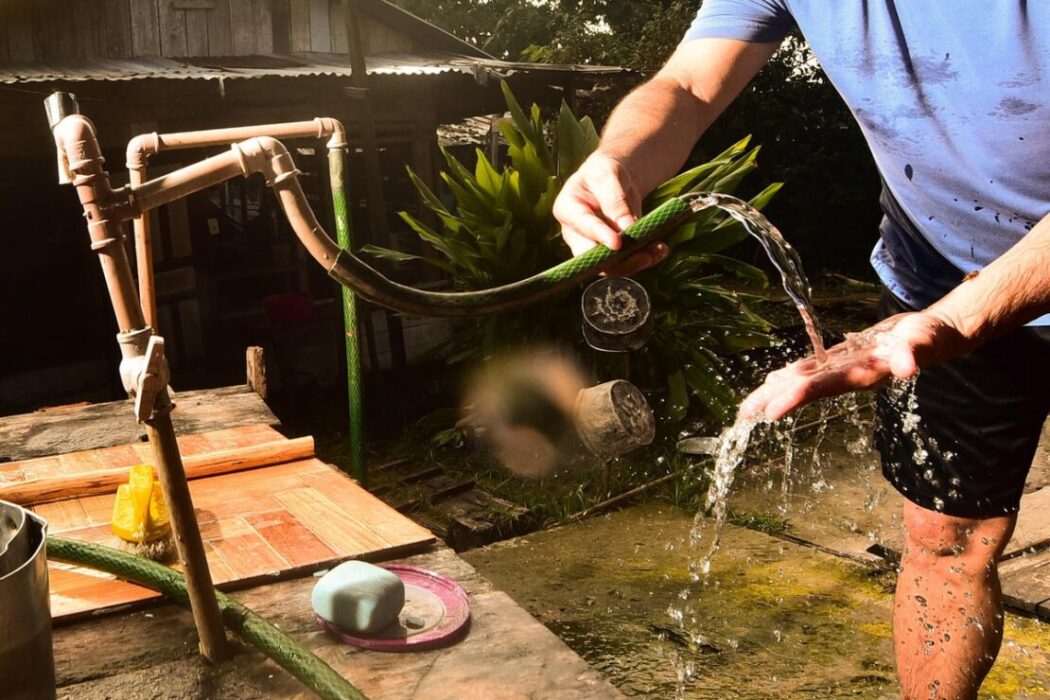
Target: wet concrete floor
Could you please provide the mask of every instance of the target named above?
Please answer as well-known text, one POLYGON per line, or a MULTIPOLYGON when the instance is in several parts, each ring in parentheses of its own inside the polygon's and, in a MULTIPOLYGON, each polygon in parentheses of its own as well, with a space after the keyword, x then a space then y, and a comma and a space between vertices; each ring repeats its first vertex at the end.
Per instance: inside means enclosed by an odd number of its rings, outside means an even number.
MULTIPOLYGON (((685 694, 689 698, 883 698, 896 697, 890 625, 893 573, 880 573, 830 554, 740 527, 729 526, 707 585, 693 584, 694 615, 687 615, 684 636, 667 612, 689 585, 688 575, 690 514, 670 506, 641 505, 577 524, 500 543, 462 555, 481 573, 519 602, 628 695, 662 698, 674 697, 677 682, 676 657, 693 664, 696 673, 685 694)), ((982 698, 1050 697, 1050 625, 1011 615, 999 663, 986 683, 982 698)))

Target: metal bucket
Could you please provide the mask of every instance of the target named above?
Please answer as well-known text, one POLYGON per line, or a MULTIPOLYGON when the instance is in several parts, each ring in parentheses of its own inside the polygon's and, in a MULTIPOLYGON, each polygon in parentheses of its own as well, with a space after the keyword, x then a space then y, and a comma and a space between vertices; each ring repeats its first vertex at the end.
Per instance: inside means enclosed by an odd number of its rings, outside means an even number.
POLYGON ((48 572, 46 558, 46 521, 19 506, 0 500, 0 696, 6 700, 27 700, 52 699, 56 697, 49 600, 48 572))

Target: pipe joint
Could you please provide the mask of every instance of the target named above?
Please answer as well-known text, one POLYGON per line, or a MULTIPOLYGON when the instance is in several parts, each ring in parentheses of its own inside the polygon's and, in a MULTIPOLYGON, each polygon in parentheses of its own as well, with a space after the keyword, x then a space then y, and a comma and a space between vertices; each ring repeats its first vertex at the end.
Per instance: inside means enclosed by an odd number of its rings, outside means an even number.
POLYGON ((348 146, 345 129, 342 123, 338 120, 328 117, 319 117, 314 120, 319 125, 318 138, 322 138, 329 135, 330 137, 326 144, 328 149, 347 148, 348 146))
POLYGON ((279 141, 271 137, 254 137, 231 147, 237 157, 244 175, 248 176, 256 172, 263 173, 267 186, 271 187, 297 177, 300 173, 285 146, 279 141))
POLYGON ((146 166, 148 156, 158 153, 160 150, 160 138, 157 132, 153 132, 146 134, 141 134, 136 136, 129 141, 126 151, 126 165, 129 170, 143 170, 146 166))

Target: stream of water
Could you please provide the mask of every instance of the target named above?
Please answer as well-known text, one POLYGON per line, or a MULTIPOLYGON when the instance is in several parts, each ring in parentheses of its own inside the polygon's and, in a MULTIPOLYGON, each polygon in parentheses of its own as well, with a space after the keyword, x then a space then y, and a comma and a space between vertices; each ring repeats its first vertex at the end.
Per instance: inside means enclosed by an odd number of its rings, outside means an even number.
MULTIPOLYGON (((755 418, 738 415, 736 421, 722 433, 704 506, 696 515, 689 535, 694 554, 689 564, 690 579, 695 583, 701 582, 709 574, 712 560, 720 546, 722 532, 728 516, 728 500, 736 472, 743 460, 754 431, 761 421, 755 418), (708 532, 706 548, 700 549, 708 532)), ((811 288, 798 255, 774 225, 756 209, 738 198, 718 193, 703 193, 694 204, 694 208, 717 207, 741 223, 752 237, 757 239, 780 274, 784 289, 798 310, 813 349, 814 361, 818 367, 829 359, 821 337, 820 325, 811 302, 811 288)), ((689 588, 681 592, 676 603, 669 607, 669 613, 678 625, 684 624, 686 612, 696 612, 689 603, 693 591, 689 588)), ((676 664, 678 675, 678 698, 684 697, 685 690, 695 671, 689 660, 677 659, 676 664)), ((782 482, 785 493, 789 487, 786 473, 782 482)))

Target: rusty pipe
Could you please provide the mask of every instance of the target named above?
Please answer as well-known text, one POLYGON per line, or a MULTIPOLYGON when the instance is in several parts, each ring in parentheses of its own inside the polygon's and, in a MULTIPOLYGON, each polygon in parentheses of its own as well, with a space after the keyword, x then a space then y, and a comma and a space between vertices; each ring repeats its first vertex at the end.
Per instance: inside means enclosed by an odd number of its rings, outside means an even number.
POLYGON ((115 205, 113 210, 116 216, 123 218, 131 218, 140 217, 150 210, 210 187, 220 184, 243 173, 238 153, 232 149, 142 183, 136 187, 130 187, 124 202, 115 205))
MULTIPOLYGON (((69 114, 54 125, 53 133, 58 150, 66 155, 64 160, 84 211, 93 250, 98 253, 119 329, 118 340, 123 355, 122 368, 146 357, 152 329, 146 324, 123 243, 122 221, 130 217, 133 188, 112 189, 92 122, 79 114, 69 114)), ((153 458, 169 508, 177 549, 185 570, 191 605, 203 655, 214 662, 225 659, 229 654, 205 553, 170 415, 172 405, 166 387, 161 386, 154 399, 145 422, 153 458)), ((132 381, 125 385, 141 398, 144 385, 135 388, 132 381)))
POLYGON ((326 144, 328 148, 347 147, 345 127, 335 118, 319 117, 313 120, 248 126, 163 134, 153 133, 138 135, 129 141, 126 153, 128 169, 145 167, 148 157, 162 151, 188 148, 222 146, 256 137, 268 136, 279 139, 296 138, 330 138, 326 144))
MULTIPOLYGON (((139 298, 146 324, 157 329, 157 313, 154 274, 153 269, 153 256, 149 216, 145 214, 140 214, 133 219, 134 244, 139 298)), ((129 169, 129 183, 132 189, 141 186, 145 179, 145 167, 129 169)))
POLYGON ((64 153, 73 184, 84 211, 93 250, 98 253, 110 297, 112 301, 119 331, 125 333, 142 329, 146 325, 140 305, 125 248, 121 219, 109 216, 109 209, 124 198, 112 189, 92 124, 85 116, 74 114, 64 118, 54 129, 54 138, 59 151, 64 153))
MULTIPOLYGON (((129 141, 125 152, 131 187, 141 186, 146 180, 148 156, 167 150, 227 145, 239 141, 261 136, 280 138, 328 138, 326 145, 329 150, 347 148, 346 131, 341 121, 328 117, 318 117, 313 120, 162 134, 155 132, 137 135, 129 141)), ((156 303, 150 226, 149 217, 139 213, 133 220, 139 295, 147 323, 156 328, 156 303)))
POLYGON ((119 220, 140 217, 150 210, 239 175, 249 176, 255 173, 262 173, 268 186, 274 190, 293 230, 308 252, 327 269, 331 267, 340 251, 339 247, 327 234, 317 220, 298 181, 299 173, 286 147, 274 137, 262 136, 231 145, 230 150, 130 188, 125 194, 123 190, 115 192, 107 213, 119 220))

